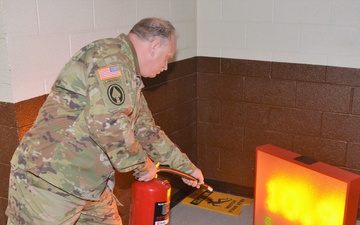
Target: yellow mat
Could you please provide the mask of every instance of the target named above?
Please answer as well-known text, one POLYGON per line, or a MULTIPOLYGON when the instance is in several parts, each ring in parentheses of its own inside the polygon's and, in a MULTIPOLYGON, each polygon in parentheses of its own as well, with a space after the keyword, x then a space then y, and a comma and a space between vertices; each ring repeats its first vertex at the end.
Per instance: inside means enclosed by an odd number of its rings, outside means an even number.
POLYGON ((198 189, 189 196, 182 200, 182 203, 218 212, 225 213, 230 215, 239 216, 242 212, 241 207, 244 205, 249 205, 254 201, 251 199, 245 198, 228 194, 213 191, 215 192, 210 193, 203 189, 198 189))

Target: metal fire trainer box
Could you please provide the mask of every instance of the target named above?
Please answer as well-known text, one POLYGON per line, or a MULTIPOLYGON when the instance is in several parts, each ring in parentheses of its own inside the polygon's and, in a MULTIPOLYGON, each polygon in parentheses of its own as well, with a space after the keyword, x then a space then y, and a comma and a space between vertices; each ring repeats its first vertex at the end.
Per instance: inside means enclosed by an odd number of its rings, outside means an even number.
POLYGON ((254 216, 253 225, 355 225, 356 221, 359 204, 360 184, 360 176, 345 170, 302 156, 290 151, 268 144, 256 148, 256 174, 254 216))

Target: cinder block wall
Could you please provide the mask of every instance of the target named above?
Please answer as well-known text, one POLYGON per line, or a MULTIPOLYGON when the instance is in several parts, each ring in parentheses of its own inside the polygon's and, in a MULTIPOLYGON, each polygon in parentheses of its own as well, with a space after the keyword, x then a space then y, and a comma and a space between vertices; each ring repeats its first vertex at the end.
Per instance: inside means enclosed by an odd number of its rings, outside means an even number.
MULTIPOLYGON (((323 66, 216 58, 212 57, 196 57, 171 63, 167 72, 154 79, 146 79, 144 93, 156 121, 170 137, 203 171, 206 178, 254 188, 255 146, 269 143, 351 171, 356 173, 360 172, 360 83, 360 69, 323 66)), ((0 223, 5 224, 6 219, 4 213, 7 203, 7 195, 10 158, 24 132, 30 127, 46 96, 41 96, 36 98, 14 104, 0 103, 0 109, 4 116, 0 118, 1 172, 0 177, 1 185, 0 223)), ((120 207, 120 212, 126 224, 129 212, 129 189, 133 180, 131 173, 117 174, 117 186, 115 193, 126 207, 120 207)))
MULTIPOLYGON (((196 58, 192 58, 186 60, 174 62, 169 65, 168 71, 153 79, 144 79, 145 86, 144 93, 156 122, 183 151, 188 154, 195 163, 197 159, 196 149, 196 58)), ((10 168, 9 163, 13 153, 19 143, 19 141, 35 120, 39 110, 47 97, 44 95, 14 104, 10 103, 0 103, 0 111, 2 116, 0 118, 0 172, 0 224, 6 224, 5 210, 7 205, 8 185, 8 179, 10 168)), ((131 184, 134 180, 131 172, 122 174, 118 173, 116 175, 117 184, 115 193, 126 207, 119 207, 120 214, 122 215, 124 224, 127 224, 129 212, 130 198, 130 190, 131 184)))
MULTIPOLYGON (((167 134, 174 143, 196 163, 197 160, 196 141, 196 58, 170 63, 168 71, 152 79, 144 79, 145 88, 144 94, 156 122, 167 134)), ((119 200, 125 207, 118 207, 123 220, 123 224, 128 224, 131 189, 131 183, 135 180, 131 172, 127 173, 116 173, 116 181, 117 185, 115 190, 115 194, 119 200)), ((173 191, 175 194, 175 187, 173 191)))
POLYGON ((198 151, 198 163, 207 177, 217 180, 250 187, 254 187, 255 147, 261 145, 269 143, 356 173, 360 173, 360 69, 345 68, 325 66, 256 61, 207 57, 198 57, 197 76, 198 118, 198 131, 197 135, 198 151))
POLYGON ((8 185, 8 178, 10 169, 9 162, 12 155, 19 142, 18 139, 18 131, 16 117, 15 105, 11 103, 0 103, 0 110, 1 114, 0 119, 0 176, 0 224, 6 224, 5 216, 4 213, 7 205, 8 185))

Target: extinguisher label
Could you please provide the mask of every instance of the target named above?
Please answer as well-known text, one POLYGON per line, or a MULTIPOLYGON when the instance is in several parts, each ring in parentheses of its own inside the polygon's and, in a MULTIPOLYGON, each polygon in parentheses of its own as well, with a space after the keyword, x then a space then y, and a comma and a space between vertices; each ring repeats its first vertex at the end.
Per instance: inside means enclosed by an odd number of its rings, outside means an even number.
POLYGON ((169 209, 170 205, 169 202, 156 202, 155 204, 154 221, 154 225, 168 225, 169 223, 169 209))

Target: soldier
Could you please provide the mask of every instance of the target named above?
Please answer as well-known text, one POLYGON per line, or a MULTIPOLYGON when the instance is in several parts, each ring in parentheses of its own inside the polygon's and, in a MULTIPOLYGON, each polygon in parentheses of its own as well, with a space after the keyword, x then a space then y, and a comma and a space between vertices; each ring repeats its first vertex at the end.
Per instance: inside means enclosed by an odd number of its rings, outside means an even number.
POLYGON ((8 224, 121 224, 121 218, 118 213, 115 198, 113 194, 115 169, 121 172, 133 171, 139 181, 150 181, 156 174, 156 163, 160 163, 192 175, 197 178, 199 182, 183 179, 188 185, 199 187, 204 181, 202 173, 178 148, 155 123, 142 92, 143 84, 141 77, 153 77, 167 69, 168 60, 174 56, 176 49, 176 39, 175 30, 170 22, 156 18, 147 18, 138 22, 131 30, 128 35, 122 34, 115 38, 102 39, 91 43, 84 47, 69 60, 60 73, 32 128, 25 134, 22 141, 12 157, 9 190, 9 201, 6 213, 8 217, 8 224))

